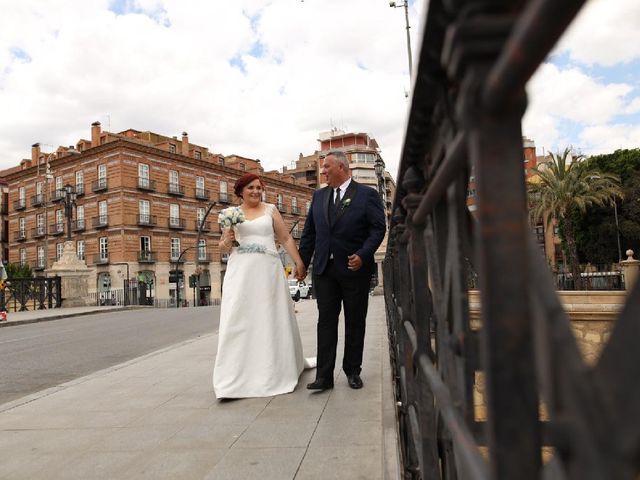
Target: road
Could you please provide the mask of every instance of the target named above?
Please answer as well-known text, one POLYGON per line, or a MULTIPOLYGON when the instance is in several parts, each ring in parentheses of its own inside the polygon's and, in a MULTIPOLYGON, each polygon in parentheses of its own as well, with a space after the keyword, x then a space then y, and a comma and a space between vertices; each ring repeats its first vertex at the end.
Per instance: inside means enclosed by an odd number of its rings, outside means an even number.
POLYGON ((0 405, 38 391, 69 381, 183 341, 217 331, 219 318, 219 306, 182 309, 143 309, 82 316, 0 329, 0 405))

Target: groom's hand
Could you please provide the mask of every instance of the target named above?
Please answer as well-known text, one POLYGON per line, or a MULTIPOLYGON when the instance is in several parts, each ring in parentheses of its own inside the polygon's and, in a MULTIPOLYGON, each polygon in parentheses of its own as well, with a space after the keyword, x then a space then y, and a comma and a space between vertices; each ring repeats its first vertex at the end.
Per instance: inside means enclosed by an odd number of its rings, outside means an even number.
POLYGON ((357 254, 353 254, 353 255, 348 256, 348 269, 352 271, 356 271, 360 269, 362 266, 362 260, 357 254))

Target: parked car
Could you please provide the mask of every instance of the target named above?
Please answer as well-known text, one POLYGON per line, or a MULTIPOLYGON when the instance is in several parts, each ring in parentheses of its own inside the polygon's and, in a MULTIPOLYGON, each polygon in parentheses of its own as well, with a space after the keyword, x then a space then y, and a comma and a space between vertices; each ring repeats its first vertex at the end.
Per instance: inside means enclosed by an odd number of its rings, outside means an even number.
POLYGON ((301 298, 310 298, 311 294, 311 290, 309 286, 304 282, 299 282, 293 279, 288 280, 289 289, 291 296, 294 301, 298 301, 301 298))

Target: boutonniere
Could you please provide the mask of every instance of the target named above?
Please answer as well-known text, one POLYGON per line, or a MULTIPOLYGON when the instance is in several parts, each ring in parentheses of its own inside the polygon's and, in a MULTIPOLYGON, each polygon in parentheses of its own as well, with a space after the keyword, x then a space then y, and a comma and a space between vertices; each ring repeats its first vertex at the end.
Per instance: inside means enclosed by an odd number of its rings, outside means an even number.
POLYGON ((343 199, 341 203, 342 207, 343 210, 347 208, 348 208, 351 203, 351 199, 349 198, 345 198, 347 199, 343 199))

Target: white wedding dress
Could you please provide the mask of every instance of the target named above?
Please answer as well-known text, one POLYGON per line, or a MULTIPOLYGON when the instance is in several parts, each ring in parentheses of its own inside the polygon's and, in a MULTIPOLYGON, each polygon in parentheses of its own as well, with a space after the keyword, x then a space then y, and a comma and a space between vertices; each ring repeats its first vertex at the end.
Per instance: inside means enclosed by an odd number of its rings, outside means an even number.
POLYGON ((222 292, 218 347, 213 376, 213 386, 217 398, 238 398, 271 396, 291 392, 295 389, 304 366, 302 346, 293 304, 285 277, 282 263, 276 251, 272 217, 274 206, 266 203, 265 214, 253 220, 247 220, 235 227, 236 238, 241 246, 233 249, 228 261, 222 292))

